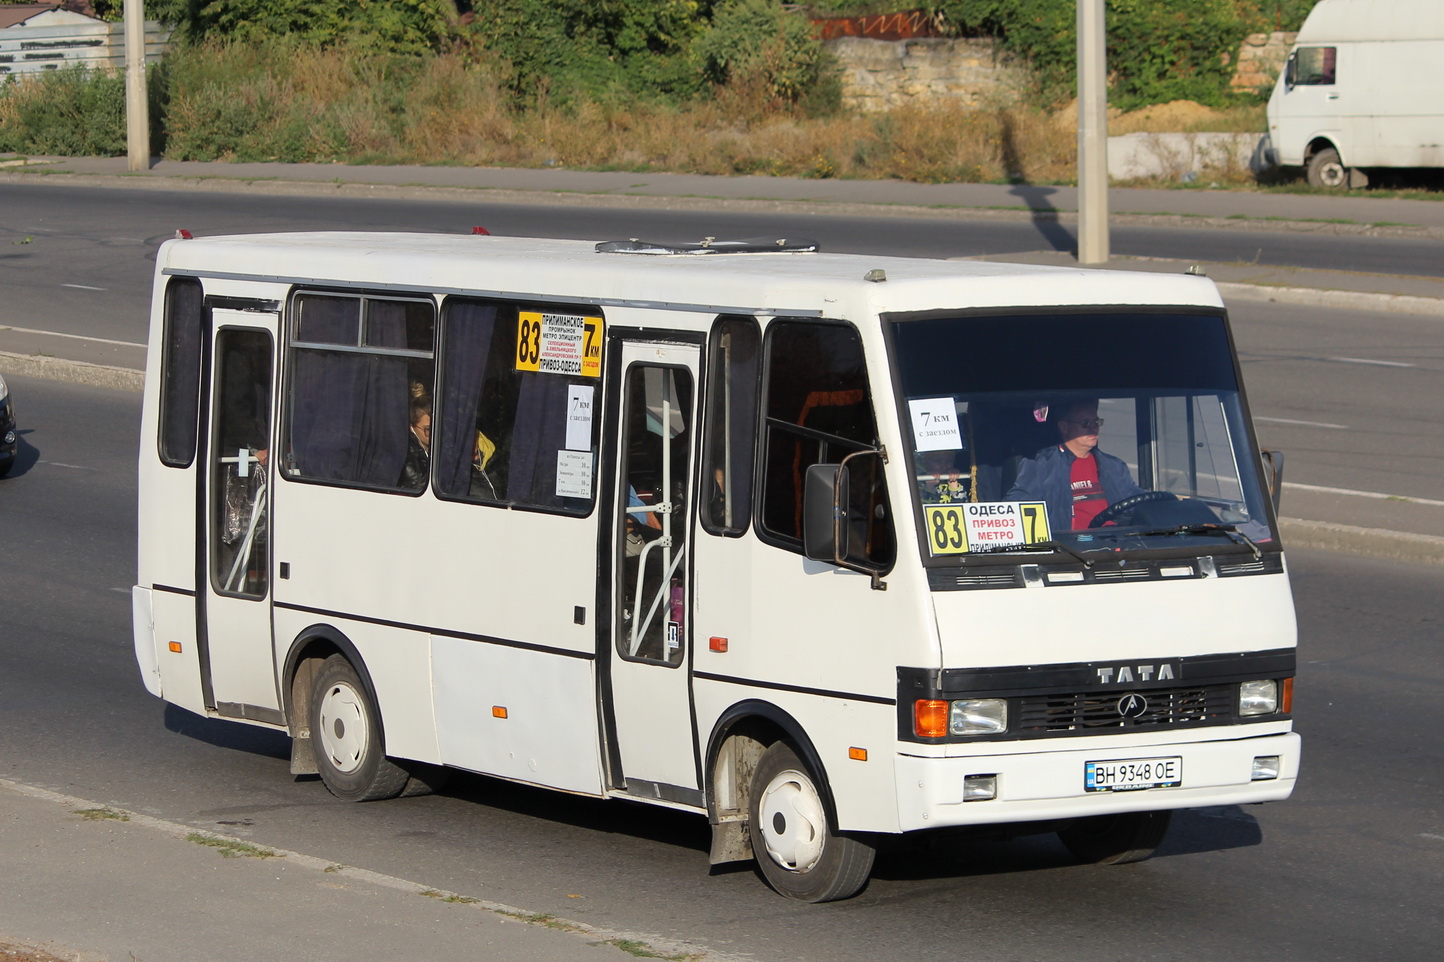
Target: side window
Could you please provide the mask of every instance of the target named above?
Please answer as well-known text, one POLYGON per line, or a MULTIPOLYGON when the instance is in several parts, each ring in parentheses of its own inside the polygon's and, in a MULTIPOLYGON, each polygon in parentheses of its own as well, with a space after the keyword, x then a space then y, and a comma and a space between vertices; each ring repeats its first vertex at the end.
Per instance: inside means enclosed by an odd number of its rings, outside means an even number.
POLYGON ((1297 85, 1332 85, 1336 83, 1336 47, 1329 46, 1301 47, 1296 51, 1291 68, 1293 72, 1292 82, 1297 85))
POLYGON ((440 394, 435 473, 437 494, 452 499, 538 508, 580 515, 590 513, 595 497, 595 475, 603 318, 599 309, 572 306, 524 304, 451 297, 444 308, 440 394))
MULTIPOLYGON (((769 326, 765 347, 766 367, 765 433, 761 522, 765 531, 797 550, 801 550, 804 480, 809 465, 840 462, 848 454, 876 447, 877 434, 860 339, 852 328, 834 324, 781 320, 769 326)), ((888 566, 895 556, 895 539, 886 511, 887 501, 879 457, 864 457, 853 462, 849 516, 863 528, 850 541, 849 561, 888 566)))
POLYGON ((283 470, 287 477, 416 493, 426 487, 430 473, 435 309, 431 300, 301 292, 292 299, 289 395, 289 433, 283 470))
POLYGON ((706 428, 700 510, 704 528, 716 534, 739 535, 747 530, 751 511, 756 442, 760 357, 760 333, 754 318, 722 317, 714 325, 710 340, 705 419, 706 428))
POLYGON ((167 286, 165 297, 162 366, 159 419, 159 455, 165 465, 188 468, 195 456, 199 413, 200 368, 203 324, 203 294, 200 282, 193 278, 175 277, 167 286))

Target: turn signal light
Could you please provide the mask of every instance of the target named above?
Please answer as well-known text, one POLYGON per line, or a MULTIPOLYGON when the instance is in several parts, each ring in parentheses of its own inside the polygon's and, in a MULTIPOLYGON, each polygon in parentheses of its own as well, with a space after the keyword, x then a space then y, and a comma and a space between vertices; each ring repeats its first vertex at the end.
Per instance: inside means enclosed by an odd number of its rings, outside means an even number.
POLYGON ((176 653, 182 653, 182 644, 177 641, 171 641, 168 645, 169 651, 176 653))
POLYGON ((868 756, 867 749, 860 747, 849 747, 849 757, 851 760, 866 761, 868 756))
POLYGON ((948 727, 950 704, 947 700, 916 700, 914 711, 914 726, 915 734, 920 737, 940 738, 948 736, 948 727))
POLYGON ((1291 714, 1292 710, 1292 701, 1294 685, 1294 677, 1283 678, 1280 705, 1281 712, 1285 714, 1291 714))
POLYGON ((506 707, 502 706, 492 706, 492 715, 497 718, 504 719, 508 718, 508 711, 506 707))

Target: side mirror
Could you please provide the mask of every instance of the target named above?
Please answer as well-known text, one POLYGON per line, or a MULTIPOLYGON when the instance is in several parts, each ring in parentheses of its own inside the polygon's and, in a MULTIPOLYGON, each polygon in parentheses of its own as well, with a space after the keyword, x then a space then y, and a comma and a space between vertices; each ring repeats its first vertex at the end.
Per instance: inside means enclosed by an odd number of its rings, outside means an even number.
POLYGON ((1280 507, 1283 480, 1284 453, 1279 451, 1262 450, 1261 457, 1266 474, 1268 491, 1277 517, 1280 507))
POLYGON ((1297 61, 1297 53, 1291 53, 1287 60, 1284 71, 1284 81, 1286 89, 1292 89, 1297 83, 1296 65, 1297 61))
POLYGON ((816 464, 808 467, 805 477, 803 523, 804 555, 811 560, 840 564, 847 555, 848 526, 846 522, 846 513, 849 500, 849 473, 841 464, 816 464))

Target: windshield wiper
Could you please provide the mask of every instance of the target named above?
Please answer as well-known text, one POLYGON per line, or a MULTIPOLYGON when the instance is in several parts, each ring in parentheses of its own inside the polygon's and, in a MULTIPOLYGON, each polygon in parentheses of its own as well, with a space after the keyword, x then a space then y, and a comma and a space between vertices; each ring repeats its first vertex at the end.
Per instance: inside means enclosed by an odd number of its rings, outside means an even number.
POLYGON ((1137 537, 1161 536, 1185 534, 1196 535, 1222 535, 1237 544, 1245 546, 1251 550, 1256 561, 1261 559, 1261 551, 1255 542, 1246 535, 1238 531, 1234 524, 1194 523, 1137 532, 1137 537))
POLYGON ((991 549, 988 554, 1009 553, 1031 550, 1053 550, 1068 554, 1089 569, 1094 565, 1094 561, 1089 559, 1069 545, 1056 541, 1037 541, 1020 544, 1006 545, 991 549))

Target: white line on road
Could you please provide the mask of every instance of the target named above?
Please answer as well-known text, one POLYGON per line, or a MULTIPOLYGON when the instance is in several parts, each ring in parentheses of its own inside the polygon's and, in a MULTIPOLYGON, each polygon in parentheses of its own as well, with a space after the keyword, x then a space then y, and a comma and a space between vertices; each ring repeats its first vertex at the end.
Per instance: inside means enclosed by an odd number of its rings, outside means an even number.
POLYGON ((1393 500, 1429 506, 1444 507, 1444 501, 1416 497, 1322 486, 1290 482, 1284 482, 1284 487, 1312 492, 1362 497, 1383 500, 1393 500))
POLYGON ((1324 428, 1331 429, 1348 429, 1347 425, 1323 422, 1318 422, 1271 417, 1255 416, 1254 420, 1275 423, 1324 428))
POLYGON ((1429 833, 1421 833, 1420 837, 1438 841, 1444 841, 1444 835, 1441 835, 1429 833))
POLYGON ((145 343, 114 340, 59 332, 8 326, 0 327, 0 330, 7 330, 19 333, 43 335, 130 347, 145 348, 145 343))
POLYGON ((1412 363, 1382 360, 1345 357, 1331 357, 1326 360, 1338 362, 1392 367, 1409 368, 1417 367, 1412 363))
POLYGON ((62 283, 60 286, 68 288, 96 291, 105 291, 106 288, 80 284, 72 283, 62 283))
POLYGON ((79 470, 99 471, 100 469, 95 467, 83 466, 59 462, 40 461, 39 463, 55 467, 65 468, 79 470))

